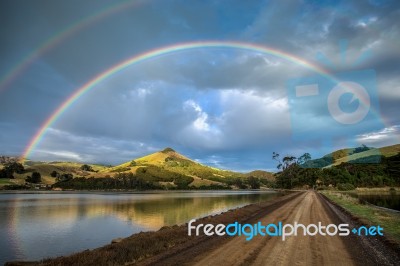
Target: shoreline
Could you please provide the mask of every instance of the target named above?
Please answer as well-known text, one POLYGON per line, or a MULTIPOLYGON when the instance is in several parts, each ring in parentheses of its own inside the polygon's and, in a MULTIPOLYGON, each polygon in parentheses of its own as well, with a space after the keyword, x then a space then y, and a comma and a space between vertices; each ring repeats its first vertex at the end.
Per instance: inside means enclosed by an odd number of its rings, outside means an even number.
MULTIPOLYGON (((21 194, 25 193, 29 194, 42 193, 93 193, 98 192, 121 193, 127 193, 131 194, 138 193, 158 193, 163 192, 167 193, 172 192, 215 192, 227 192, 250 191, 258 191, 262 192, 266 191, 285 192, 293 192, 304 191, 304 189, 286 189, 272 188, 262 187, 258 189, 221 189, 217 190, 211 189, 172 189, 138 190, 77 190, 68 189, 62 190, 36 189, 14 190, 4 190, 0 188, 0 194, 21 194)), ((317 190, 321 192, 325 191, 330 192, 353 193, 357 193, 361 194, 368 193, 381 193, 386 192, 388 193, 393 192, 397 193, 400 192, 400 187, 393 187, 387 186, 385 187, 358 187, 353 190, 339 190, 333 189, 317 190)))
POLYGON ((277 193, 291 191, 293 190, 268 189, 242 189, 220 190, 198 190, 194 189, 192 190, 0 190, 0 194, 101 194, 146 194, 169 193, 208 193, 212 192, 225 193, 230 194, 228 193, 249 192, 275 192, 277 193))

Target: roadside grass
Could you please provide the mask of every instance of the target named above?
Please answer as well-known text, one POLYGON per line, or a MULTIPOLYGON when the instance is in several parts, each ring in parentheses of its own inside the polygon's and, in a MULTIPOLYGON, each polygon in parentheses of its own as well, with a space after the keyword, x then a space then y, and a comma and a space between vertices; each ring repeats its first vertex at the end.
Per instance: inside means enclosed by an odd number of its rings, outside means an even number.
POLYGON ((325 192, 320 192, 331 200, 336 203, 355 216, 361 219, 362 222, 371 225, 380 225, 383 229, 384 234, 398 243, 400 243, 400 213, 393 212, 377 208, 373 206, 367 205, 360 203, 358 199, 342 193, 338 192, 324 191, 325 192))
POLYGON ((13 182, 9 181, 9 179, 0 179, 0 186, 14 184, 13 182))
MULTIPOLYGON (((392 192, 400 193, 400 187, 385 187, 369 188, 359 187, 361 188, 356 188, 354 191, 359 194, 373 194, 380 193, 378 194, 385 193, 394 193, 392 192)), ((350 191, 348 192, 353 192, 353 191, 350 191)))

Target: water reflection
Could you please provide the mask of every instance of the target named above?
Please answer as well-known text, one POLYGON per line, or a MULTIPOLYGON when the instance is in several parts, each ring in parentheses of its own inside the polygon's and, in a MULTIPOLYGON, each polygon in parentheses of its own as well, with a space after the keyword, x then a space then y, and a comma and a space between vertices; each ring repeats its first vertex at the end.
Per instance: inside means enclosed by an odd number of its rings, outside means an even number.
POLYGON ((400 194, 396 194, 396 192, 371 192, 367 193, 363 192, 365 193, 347 193, 350 195, 354 197, 359 199, 361 203, 367 202, 374 205, 391 209, 400 211, 400 194))
POLYGON ((141 231, 156 230, 165 225, 181 224, 195 218, 217 213, 255 202, 264 201, 280 196, 276 193, 256 192, 227 192, 200 192, 121 194, 106 193, 102 194, 0 194, 0 264, 8 260, 23 259, 40 259, 45 257, 69 254, 78 251, 103 245, 109 243, 111 239, 118 237, 125 237, 141 231))

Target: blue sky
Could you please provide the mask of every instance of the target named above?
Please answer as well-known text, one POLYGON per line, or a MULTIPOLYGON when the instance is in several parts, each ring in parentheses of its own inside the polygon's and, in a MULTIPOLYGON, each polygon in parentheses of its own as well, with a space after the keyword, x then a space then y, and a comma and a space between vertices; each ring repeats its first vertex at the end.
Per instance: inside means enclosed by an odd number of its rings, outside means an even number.
MULTIPOLYGON (((400 32, 398 20, 400 9, 399 1, 211 1, 42 1, 7 1, 0 1, 0 59, 0 155, 18 155, 22 153, 43 122, 76 90, 95 76, 121 61, 152 49, 185 42, 208 40, 233 41, 252 43, 279 49, 317 65, 325 66, 315 58, 322 53, 331 63, 329 70, 335 77, 338 72, 345 73, 341 76, 364 86, 369 96, 370 110, 361 121, 348 125, 338 123, 332 116, 327 99, 336 84, 323 79, 317 96, 298 99, 291 94, 296 88, 287 85, 297 79, 303 86, 309 80, 320 80, 313 71, 274 55, 229 48, 202 48, 172 53, 133 65, 103 81, 73 104, 51 127, 32 154, 30 159, 48 161, 61 160, 111 164, 117 164, 170 146, 183 154, 211 166, 242 171, 258 169, 273 170, 276 164, 271 157, 273 151, 298 156, 307 151, 315 158, 339 148, 364 144, 377 147, 399 143, 400 60, 400 32), (34 52, 36 57, 12 78, 7 80, 8 72, 34 52), (53 36, 60 40, 37 54, 38 48, 53 36), (340 40, 347 41, 345 61, 341 62, 340 40), (352 64, 363 54, 370 52, 371 56, 357 65, 352 64), (364 70, 374 70, 377 76, 371 80, 364 70)), ((344 94, 338 102, 344 116, 364 106, 357 92, 344 94)))

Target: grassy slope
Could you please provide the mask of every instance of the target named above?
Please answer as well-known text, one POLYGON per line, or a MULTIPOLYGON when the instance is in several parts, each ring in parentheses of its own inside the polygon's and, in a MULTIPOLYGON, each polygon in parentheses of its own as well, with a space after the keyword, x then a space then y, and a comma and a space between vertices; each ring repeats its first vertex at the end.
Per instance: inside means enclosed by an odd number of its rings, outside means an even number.
POLYGON ((382 155, 388 157, 393 156, 399 153, 400 151, 400 143, 396 145, 388 146, 376 149, 373 149, 359 153, 353 154, 350 155, 336 160, 333 164, 334 165, 338 165, 344 162, 353 160, 367 157, 375 155, 382 155))
POLYGON ((330 165, 324 167, 330 167, 332 166, 341 164, 341 163, 350 161, 375 155, 382 155, 388 157, 394 156, 400 152, 400 144, 395 144, 397 145, 388 146, 370 150, 362 152, 349 155, 348 154, 353 152, 354 150, 353 148, 345 149, 341 149, 333 152, 322 157, 325 158, 334 158, 334 162, 330 165))
MULTIPOLYGON (((47 184, 52 184, 56 182, 55 178, 51 177, 50 174, 52 171, 56 171, 60 174, 71 173, 75 176, 101 176, 97 173, 93 172, 88 172, 80 170, 80 168, 84 163, 66 162, 34 162, 30 161, 25 167, 25 173, 21 174, 14 174, 15 179, 11 179, 6 181, 4 180, 0 181, 0 186, 10 184, 25 184, 25 178, 35 171, 40 173, 42 177, 42 183, 47 184)), ((96 171, 100 171, 108 167, 97 165, 89 165, 96 171)))
POLYGON ((396 145, 389 146, 380 148, 381 154, 387 157, 393 156, 399 153, 400 151, 400 144, 396 144, 396 145))
POLYGON ((117 166, 100 171, 100 173, 112 173, 119 172, 126 173, 131 172, 135 173, 137 169, 141 167, 154 166, 160 169, 192 177, 194 180, 190 185, 197 187, 202 185, 221 184, 226 178, 245 178, 252 176, 259 178, 265 178, 272 181, 274 178, 273 174, 265 171, 258 170, 245 174, 231 171, 223 170, 203 165, 192 160, 184 156, 169 148, 137 159, 133 161, 126 162, 117 166))
POLYGON ((171 149, 166 149, 134 160, 135 163, 132 164, 132 161, 126 162, 111 168, 100 170, 101 173, 130 172, 135 172, 140 167, 154 166, 159 168, 162 170, 166 170, 177 173, 193 177, 194 179, 192 186, 208 185, 213 184, 222 184, 217 180, 221 178, 240 177, 246 177, 243 174, 235 172, 217 169, 200 164, 178 153, 171 149))
POLYGON ((264 178, 268 180, 269 181, 274 181, 275 179, 275 177, 273 173, 264 171, 262 170, 255 170, 245 174, 247 177, 252 176, 258 178, 264 178))
POLYGON ((15 184, 15 183, 7 179, 0 179, 0 186, 7 185, 15 184))
MULTIPOLYGON (((56 171, 60 174, 71 173, 76 177, 80 176, 87 177, 98 177, 113 176, 117 173, 135 173, 138 168, 151 166, 159 168, 161 172, 164 170, 192 177, 194 180, 190 185, 196 187, 201 185, 222 184, 223 180, 227 178, 245 178, 252 176, 259 178, 265 178, 269 180, 275 179, 271 173, 259 170, 245 174, 231 171, 223 170, 203 165, 192 160, 184 156, 169 148, 125 163, 113 167, 109 167, 98 165, 91 165, 95 172, 82 171, 80 168, 84 163, 68 162, 39 162, 27 161, 25 165, 26 173, 20 175, 15 174, 16 179, 7 181, 16 184, 24 184, 26 176, 31 174, 31 172, 36 171, 41 173, 42 179, 44 184, 54 184, 56 179, 50 176, 51 172, 56 171)), ((6 184, 6 180, 0 184, 0 186, 6 184)))
MULTIPOLYGON (((205 169, 216 172, 216 173, 220 174, 223 172, 229 172, 218 169, 202 165, 174 151, 160 151, 134 160, 138 166, 142 166, 151 165, 161 167, 170 170, 181 172, 189 172, 184 170, 183 171, 179 169, 179 166, 183 166, 182 168, 186 168, 183 165, 187 167, 195 167, 205 169), (166 162, 167 158, 171 158, 171 163, 166 162)), ((124 167, 128 166, 131 162, 127 162, 115 167, 124 167)))
POLYGON ((400 244, 400 225, 399 227, 400 214, 376 208, 366 205, 360 204, 358 200, 347 195, 335 192, 323 192, 323 194, 336 203, 351 213, 355 216, 360 218, 363 223, 371 225, 381 225, 384 229, 384 234, 395 240, 400 244))

